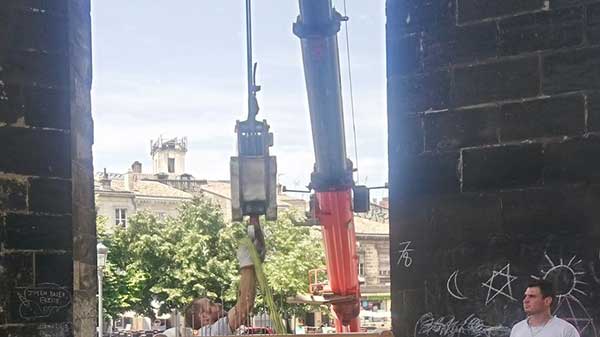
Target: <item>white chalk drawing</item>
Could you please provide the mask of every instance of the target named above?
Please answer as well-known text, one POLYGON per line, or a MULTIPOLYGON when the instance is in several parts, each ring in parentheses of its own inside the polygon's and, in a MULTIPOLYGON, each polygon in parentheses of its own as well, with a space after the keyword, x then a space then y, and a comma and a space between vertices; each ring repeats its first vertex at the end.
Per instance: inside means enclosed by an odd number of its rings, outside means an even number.
POLYGON ((468 337, 480 337, 505 336, 510 333, 510 328, 500 325, 491 326, 486 324, 484 321, 472 314, 463 320, 456 319, 455 316, 444 316, 436 319, 433 314, 430 312, 421 316, 415 325, 414 332, 414 337, 426 336, 453 337, 457 337, 461 336, 468 337))
POLYGON ((482 283, 482 286, 488 288, 486 300, 486 305, 492 302, 498 295, 502 295, 507 298, 513 301, 516 301, 512 294, 511 283, 518 278, 510 274, 510 264, 508 264, 499 271, 493 270, 492 275, 485 283, 482 283), (501 282, 505 282, 499 287, 495 286, 494 282, 498 282, 497 279, 501 279, 501 282))
MULTIPOLYGON (((600 273, 597 272, 595 267, 596 265, 594 261, 590 261, 589 264, 589 268, 591 272, 591 275, 595 282, 599 284, 600 284, 600 273)), ((600 251, 599 249, 598 256, 598 261, 600 264, 600 251)))
POLYGON ((44 283, 34 287, 20 287, 16 288, 16 295, 20 303, 19 306, 19 314, 21 318, 28 320, 46 318, 68 307, 71 302, 71 293, 65 288, 55 284, 48 283, 44 283))
POLYGON ((41 324, 37 325, 37 336, 42 337, 64 337, 73 336, 72 325, 71 323, 47 324, 41 324))
POLYGON ((397 261, 397 265, 399 265, 403 262, 404 266, 408 268, 412 265, 412 261, 413 261, 409 254, 411 252, 415 250, 411 248, 409 248, 412 242, 413 241, 406 241, 404 242, 399 243, 399 257, 397 261))
POLYGON ((556 284, 556 295, 558 299, 554 314, 572 323, 577 329, 581 335, 588 334, 595 337, 598 336, 594 321, 585 307, 577 296, 584 297, 588 296, 583 287, 588 284, 580 280, 584 277, 585 273, 582 266, 582 260, 577 258, 574 254, 566 264, 560 257, 558 263, 552 260, 545 251, 544 256, 549 266, 548 270, 540 269, 541 276, 532 275, 532 278, 538 279, 551 280, 556 284))
POLYGON ((459 272, 459 270, 455 270, 450 276, 447 281, 447 290, 450 295, 456 299, 461 300, 465 300, 469 298, 463 295, 463 294, 458 287, 457 281, 457 277, 459 272))
POLYGON ((5 90, 5 84, 1 79, 0 81, 0 101, 3 101, 8 100, 8 97, 5 90))
POLYGON ((577 286, 588 284, 579 280, 585 273, 577 270, 577 266, 583 261, 574 256, 572 257, 566 265, 561 257, 558 264, 553 261, 545 252, 543 257, 548 261, 550 268, 547 270, 541 269, 542 276, 540 277, 534 275, 530 276, 535 279, 551 279, 557 281, 556 297, 560 298, 570 296, 576 293, 584 296, 588 295, 577 286))

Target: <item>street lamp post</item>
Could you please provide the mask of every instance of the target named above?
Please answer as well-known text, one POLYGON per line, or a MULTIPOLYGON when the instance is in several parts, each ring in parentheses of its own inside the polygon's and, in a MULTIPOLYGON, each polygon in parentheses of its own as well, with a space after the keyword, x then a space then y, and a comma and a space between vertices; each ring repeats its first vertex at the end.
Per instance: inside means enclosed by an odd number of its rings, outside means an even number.
POLYGON ((103 270, 106 264, 107 257, 108 253, 108 248, 100 242, 97 245, 97 263, 98 285, 98 336, 101 337, 103 336, 103 292, 102 288, 103 280, 103 270))

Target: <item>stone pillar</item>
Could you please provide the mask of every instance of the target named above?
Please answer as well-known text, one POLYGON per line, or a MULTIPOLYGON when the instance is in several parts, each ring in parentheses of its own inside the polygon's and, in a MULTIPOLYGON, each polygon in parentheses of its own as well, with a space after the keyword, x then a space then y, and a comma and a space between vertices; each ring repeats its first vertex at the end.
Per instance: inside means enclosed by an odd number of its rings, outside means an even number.
POLYGON ((387 0, 387 56, 392 284, 394 333, 398 337, 417 337, 430 336, 453 337, 508 336, 512 324, 524 318, 521 301, 527 283, 534 277, 552 280, 560 296, 555 314, 570 321, 586 337, 600 336, 600 158, 600 0, 387 0))
POLYGON ((96 281, 95 224, 91 149, 93 137, 89 90, 91 83, 91 48, 89 0, 55 0, 49 1, 8 0, 0 2, 0 253, 0 336, 94 336, 96 311, 95 306, 96 281))

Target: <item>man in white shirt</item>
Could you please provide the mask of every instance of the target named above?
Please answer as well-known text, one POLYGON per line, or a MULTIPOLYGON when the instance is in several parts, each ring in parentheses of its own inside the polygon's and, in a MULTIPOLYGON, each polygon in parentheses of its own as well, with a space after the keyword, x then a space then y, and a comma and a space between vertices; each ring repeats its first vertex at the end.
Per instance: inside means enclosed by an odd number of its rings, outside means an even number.
POLYGON ((523 301, 524 310, 527 315, 526 319, 515 324, 511 331, 510 337, 580 337, 579 333, 572 324, 551 314, 551 308, 554 301, 554 292, 552 283, 545 280, 535 280, 530 283, 526 289, 523 301))
MULTIPOLYGON (((240 287, 238 300, 234 307, 227 312, 224 312, 220 304, 214 303, 207 298, 197 298, 187 308, 185 314, 186 327, 177 334, 176 327, 167 330, 154 337, 192 337, 194 330, 198 331, 200 336, 219 336, 232 335, 235 330, 246 322, 253 308, 256 294, 256 280, 254 266, 247 247, 241 245, 237 252, 238 261, 240 266, 240 287)), ((249 234, 260 256, 261 260, 264 260, 264 239, 263 234, 259 226, 249 226, 249 234)))

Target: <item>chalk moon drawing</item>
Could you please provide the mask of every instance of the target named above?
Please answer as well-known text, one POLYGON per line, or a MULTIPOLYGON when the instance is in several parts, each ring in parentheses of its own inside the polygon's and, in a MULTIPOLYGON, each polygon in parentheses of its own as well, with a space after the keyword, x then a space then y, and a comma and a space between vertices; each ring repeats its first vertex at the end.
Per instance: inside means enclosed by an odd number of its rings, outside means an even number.
POLYGON ((458 287, 457 281, 457 277, 459 272, 459 270, 455 270, 450 276, 447 281, 447 290, 450 295, 456 299, 461 300, 465 300, 469 298, 463 295, 463 294, 458 287))

